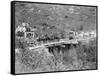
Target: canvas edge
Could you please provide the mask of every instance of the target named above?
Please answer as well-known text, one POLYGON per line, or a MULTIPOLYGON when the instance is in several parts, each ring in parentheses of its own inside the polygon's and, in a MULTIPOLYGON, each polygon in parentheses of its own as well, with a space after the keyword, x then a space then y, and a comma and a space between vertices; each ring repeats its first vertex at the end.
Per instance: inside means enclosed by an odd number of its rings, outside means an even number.
POLYGON ((14 9, 15 5, 15 1, 11 1, 11 74, 15 75, 15 50, 14 52, 15 48, 15 31, 14 33, 15 29, 15 25, 14 27, 15 23, 15 7, 14 9))

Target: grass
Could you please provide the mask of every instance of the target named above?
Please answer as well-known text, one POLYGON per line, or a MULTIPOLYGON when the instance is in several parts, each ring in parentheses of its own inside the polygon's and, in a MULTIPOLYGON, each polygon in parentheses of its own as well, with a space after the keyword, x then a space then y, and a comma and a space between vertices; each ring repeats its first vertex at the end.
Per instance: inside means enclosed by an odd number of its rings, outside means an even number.
MULTIPOLYGON (((54 52, 58 55, 53 55, 47 51, 49 50, 45 48, 36 49, 36 50, 23 49, 21 53, 20 54, 16 54, 16 63, 18 63, 17 67, 19 65, 21 66, 19 67, 24 66, 21 68, 20 69, 25 71, 22 72, 41 72, 56 71, 60 71, 75 70, 90 69, 96 69, 97 67, 96 68, 97 64, 96 65, 97 57, 97 51, 95 41, 94 43, 92 42, 93 43, 90 42, 89 44, 85 44, 85 45, 81 43, 78 45, 76 46, 78 47, 70 46, 70 49, 67 49, 63 50, 65 49, 61 50, 65 52, 62 53, 62 55, 56 52, 54 52), (30 68, 30 70, 26 70, 28 69, 30 68)), ((21 72, 20 70, 19 72, 21 72)))

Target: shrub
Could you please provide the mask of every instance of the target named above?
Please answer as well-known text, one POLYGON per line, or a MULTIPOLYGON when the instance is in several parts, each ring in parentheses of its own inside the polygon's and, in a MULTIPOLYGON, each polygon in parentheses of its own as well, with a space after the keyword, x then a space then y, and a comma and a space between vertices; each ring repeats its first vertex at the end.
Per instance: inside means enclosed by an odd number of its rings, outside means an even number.
POLYGON ((97 54, 96 43, 95 42, 91 44, 91 42, 87 43, 89 44, 82 44, 78 45, 77 50, 78 60, 79 58, 82 62, 83 61, 84 64, 92 63, 90 64, 95 63, 96 63, 97 58, 97 54))

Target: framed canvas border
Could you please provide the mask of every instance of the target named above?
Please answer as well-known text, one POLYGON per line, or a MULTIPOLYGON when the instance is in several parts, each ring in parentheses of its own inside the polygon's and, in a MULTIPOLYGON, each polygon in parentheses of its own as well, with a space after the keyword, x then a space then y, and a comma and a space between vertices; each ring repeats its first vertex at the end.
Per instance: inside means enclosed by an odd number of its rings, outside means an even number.
POLYGON ((15 29, 15 1, 12 1, 11 4, 11 74, 14 74, 15 76, 15 31, 14 33, 15 29))

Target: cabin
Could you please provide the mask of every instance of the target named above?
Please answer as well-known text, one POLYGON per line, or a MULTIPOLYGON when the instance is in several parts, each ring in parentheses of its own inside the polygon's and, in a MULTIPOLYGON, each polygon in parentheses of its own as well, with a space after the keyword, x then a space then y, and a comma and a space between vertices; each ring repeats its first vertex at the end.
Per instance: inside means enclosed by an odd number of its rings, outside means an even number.
POLYGON ((68 34, 69 38, 68 36, 69 40, 76 39, 77 33, 78 32, 73 31, 69 31, 68 34))

